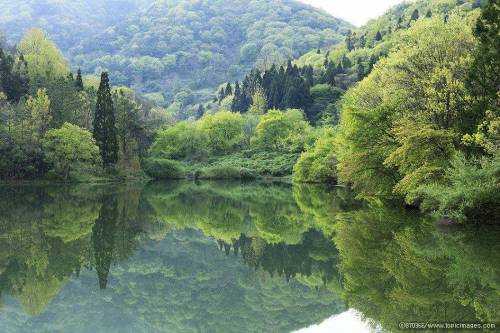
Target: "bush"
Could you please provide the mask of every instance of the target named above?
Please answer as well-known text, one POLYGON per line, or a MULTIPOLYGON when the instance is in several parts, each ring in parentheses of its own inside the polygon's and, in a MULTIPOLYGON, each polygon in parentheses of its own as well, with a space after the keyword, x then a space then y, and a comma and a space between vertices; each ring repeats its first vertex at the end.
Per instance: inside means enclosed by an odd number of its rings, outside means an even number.
POLYGON ((68 179, 71 172, 77 168, 88 170, 92 173, 92 169, 101 164, 101 158, 99 154, 99 149, 95 141, 90 132, 73 124, 65 123, 61 128, 49 130, 46 136, 43 140, 43 148, 45 152, 45 157, 47 162, 54 166, 56 173, 64 179, 68 179))
POLYGON ((254 170, 242 167, 237 166, 233 166, 229 164, 221 164, 203 168, 198 172, 196 172, 196 178, 203 179, 254 179, 258 178, 258 173, 254 170))
POLYGON ((256 148, 268 151, 287 152, 301 152, 304 148, 307 135, 311 130, 310 126, 304 119, 304 113, 300 110, 290 109, 285 112, 277 110, 272 110, 261 117, 256 129, 255 134, 251 141, 252 145, 256 148))
POLYGON ((243 120, 241 114, 230 112, 223 111, 225 112, 218 112, 212 115, 206 115, 199 121, 198 126, 206 139, 209 151, 215 155, 222 155, 233 151, 241 145, 244 136, 243 127, 243 120))
POLYGON ((180 162, 172 160, 157 158, 148 158, 144 163, 144 169, 147 174, 152 177, 156 179, 182 179, 186 177, 186 172, 184 166, 180 162))
POLYGON ((334 148, 334 134, 332 130, 326 130, 324 134, 318 139, 312 148, 302 154, 293 169, 293 181, 302 182, 337 183, 337 175, 336 168, 337 160, 334 148))
POLYGON ((151 147, 150 153, 153 158, 168 159, 190 159, 197 158, 204 155, 204 141, 201 136, 200 132, 195 125, 185 122, 179 122, 173 126, 164 130, 160 131, 159 135, 151 147))
POLYGON ((500 201, 500 155, 493 158, 484 158, 480 161, 472 160, 467 160, 464 156, 460 154, 452 160, 452 166, 445 172, 445 184, 434 184, 421 187, 420 191, 424 199, 420 207, 425 211, 430 211, 459 222, 463 222, 467 220, 480 220, 484 222, 500 221, 500 207, 498 204, 500 201))

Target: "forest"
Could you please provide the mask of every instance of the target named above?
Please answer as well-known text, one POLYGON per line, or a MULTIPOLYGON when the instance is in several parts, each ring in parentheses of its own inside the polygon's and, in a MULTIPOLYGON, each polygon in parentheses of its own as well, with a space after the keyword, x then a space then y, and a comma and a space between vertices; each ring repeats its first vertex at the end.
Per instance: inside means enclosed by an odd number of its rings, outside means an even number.
MULTIPOLYGON (((29 30, 16 46, 3 41, 0 56, 0 178, 5 181, 99 182, 138 179, 234 179, 285 178, 297 183, 308 182, 347 185, 360 199, 389 202, 420 209, 457 222, 491 222, 500 219, 500 113, 499 5, 498 1, 421 0, 396 6, 381 17, 358 29, 331 18, 317 20, 319 13, 311 10, 311 19, 292 19, 310 8, 291 2, 286 10, 281 7, 270 13, 277 21, 284 14, 291 22, 256 23, 246 32, 218 26, 213 32, 192 22, 218 22, 218 13, 209 20, 198 17, 180 0, 165 17, 151 14, 170 2, 153 3, 148 20, 129 18, 119 23, 129 26, 128 36, 120 36, 110 28, 92 40, 116 38, 107 49, 97 49, 101 43, 64 45, 74 64, 70 64, 45 31, 36 28, 29 30), (191 41, 176 41, 185 47, 209 54, 214 46, 241 46, 238 56, 233 49, 220 55, 223 60, 209 74, 200 63, 179 62, 179 53, 170 65, 178 74, 171 75, 163 70, 119 69, 110 63, 84 63, 90 53, 111 54, 128 60, 187 51, 176 46, 175 37, 161 42, 143 31, 152 31, 158 20, 168 23, 175 17, 186 17, 185 25, 208 33, 191 41), (183 75, 207 80, 211 83, 198 85, 184 81, 183 75), (275 57, 263 51, 274 37, 275 57), (152 82, 154 88, 141 89, 135 80, 152 82), (165 45, 165 50, 157 53, 147 44, 165 45), (151 99, 150 92, 162 90, 161 98, 151 99), (170 85, 161 80, 172 77, 178 78, 170 85), (240 33, 238 41, 224 32, 240 33), (232 70, 230 64, 239 66, 232 75, 224 70, 232 70), (204 89, 205 94, 197 95, 193 89, 204 89), (144 46, 138 49, 124 41, 144 46), (311 41, 299 39, 305 34, 311 41)), ((192 6, 212 6, 216 12, 220 2, 201 1, 192 6)), ((247 20, 261 12, 251 6, 247 20)), ((146 4, 138 1, 132 5, 138 8, 146 4)), ((186 37, 192 33, 177 32, 186 37)))
POLYGON ((229 6, 227 1, 215 0, 169 0, 53 1, 47 0, 25 1, 19 6, 8 0, 0 0, 0 6, 4 13, 0 15, 0 30, 5 32, 7 40, 16 44, 31 27, 42 28, 62 50, 74 66, 79 67, 86 73, 99 76, 102 70, 109 70, 112 83, 130 87, 150 100, 166 107, 174 101, 183 109, 194 101, 198 103, 204 101, 218 85, 226 81, 238 79, 254 66, 264 67, 274 62, 278 63, 298 57, 314 48, 331 46, 341 41, 351 25, 324 12, 296 1, 264 0, 232 0, 229 6))

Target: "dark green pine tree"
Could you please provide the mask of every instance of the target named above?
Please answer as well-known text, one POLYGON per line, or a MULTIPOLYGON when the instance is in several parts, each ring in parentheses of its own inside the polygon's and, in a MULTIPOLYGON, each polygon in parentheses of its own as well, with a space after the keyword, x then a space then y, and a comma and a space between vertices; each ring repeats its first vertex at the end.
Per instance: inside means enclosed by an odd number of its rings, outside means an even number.
POLYGON ((335 77, 337 74, 337 67, 331 61, 328 66, 325 73, 323 80, 323 82, 328 84, 332 86, 335 86, 335 77))
POLYGON ((116 163, 118 159, 118 149, 114 109, 109 81, 108 73, 104 71, 101 75, 101 79, 99 88, 97 92, 97 101, 93 123, 93 136, 96 142, 99 147, 104 166, 108 166, 116 163))
POLYGON ((357 63, 357 75, 358 81, 360 81, 365 77, 365 73, 364 66, 360 58, 358 58, 357 63))
POLYGON ((238 81, 235 84, 233 100, 232 102, 231 109, 233 112, 237 112, 241 113, 245 112, 244 109, 243 92, 242 92, 238 81))
POLYGON ((225 89, 225 96, 231 96, 233 93, 232 87, 230 83, 228 82, 225 89))
POLYGON ((359 44, 360 48, 364 48, 366 45, 366 36, 364 35, 362 35, 359 40, 359 44))
POLYGON ((374 66, 378 59, 372 54, 369 59, 368 66, 368 72, 367 74, 371 72, 374 66))
POLYGON ((342 64, 340 61, 337 65, 337 66, 336 70, 337 74, 343 74, 344 72, 344 68, 343 70, 342 64))
POLYGON ((241 105, 241 111, 242 113, 247 112, 251 104, 251 103, 255 89, 251 76, 247 75, 244 79, 241 88, 241 97, 240 101, 241 105))
POLYGON ((218 100, 219 106, 222 101, 226 97, 225 90, 223 87, 221 87, 218 94, 218 100))
POLYGON ((376 41, 381 41, 382 39, 382 33, 381 35, 380 31, 377 31, 375 38, 376 41))
POLYGON ((27 64, 22 54, 20 56, 16 67, 14 58, 7 54, 0 48, 0 91, 4 92, 9 102, 17 103, 24 96, 28 94, 29 88, 29 83, 27 75, 23 75, 23 73, 27 73, 27 64))
POLYGON ((349 58, 345 55, 344 54, 341 60, 342 64, 342 68, 347 69, 351 67, 352 65, 352 64, 349 58))
POLYGON ((323 63, 323 66, 326 68, 328 68, 329 62, 329 58, 327 58, 326 55, 323 63))
POLYGON ((314 86, 314 70, 311 64, 310 66, 305 66, 303 70, 305 79, 307 83, 310 87, 314 86))
POLYGON ((431 18, 432 17, 432 13, 431 9, 429 9, 426 14, 427 19, 428 18, 431 18))
POLYGON ((75 84, 78 89, 83 90, 84 88, 82 76, 81 71, 82 70, 78 69, 76 78, 75 83, 75 84))
POLYGON ((418 20, 419 16, 419 12, 418 9, 415 9, 412 14, 411 17, 411 21, 415 21, 418 20))
POLYGON ((403 23, 403 18, 401 17, 399 17, 397 22, 396 29, 400 29, 402 27, 403 23))
POLYGON ((351 30, 349 30, 345 39, 345 44, 348 51, 350 51, 354 49, 354 35, 351 30))

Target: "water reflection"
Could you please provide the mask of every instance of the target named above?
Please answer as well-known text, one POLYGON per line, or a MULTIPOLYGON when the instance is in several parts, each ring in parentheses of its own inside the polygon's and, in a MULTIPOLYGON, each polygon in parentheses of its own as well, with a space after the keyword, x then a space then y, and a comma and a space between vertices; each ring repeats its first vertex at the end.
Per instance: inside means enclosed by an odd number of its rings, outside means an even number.
POLYGON ((381 206, 368 206, 357 202, 345 189, 327 189, 317 186, 251 183, 192 183, 181 182, 123 186, 40 186, 2 187, 0 193, 0 332, 149 332, 154 331, 177 332, 287 332, 316 324, 351 307, 357 310, 372 327, 382 326, 389 331, 398 331, 400 321, 468 321, 498 322, 500 311, 500 231, 496 228, 436 228, 433 220, 413 212, 381 206))

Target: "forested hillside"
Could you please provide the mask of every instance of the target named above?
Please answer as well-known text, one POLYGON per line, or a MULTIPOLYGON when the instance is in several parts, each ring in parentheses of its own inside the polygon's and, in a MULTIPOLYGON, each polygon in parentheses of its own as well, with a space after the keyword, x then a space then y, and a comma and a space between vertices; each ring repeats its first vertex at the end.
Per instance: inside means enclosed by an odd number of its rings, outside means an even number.
POLYGON ((293 0, 254 0, 250 1, 238 0, 231 1, 211 0, 192 1, 182 0, 162 0, 156 1, 140 0, 92 2, 76 1, 30 1, 19 8, 8 1, 1 0, 0 7, 7 9, 0 15, 0 31, 4 30, 11 40, 17 40, 31 27, 39 27, 47 31, 49 36, 69 58, 73 66, 81 67, 84 73, 100 74, 101 70, 109 70, 114 84, 130 86, 160 104, 170 104, 175 100, 184 103, 203 100, 224 81, 239 79, 254 66, 264 67, 276 62, 281 63, 301 55, 312 48, 331 46, 342 40, 350 25, 323 12, 293 0))
POLYGON ((155 0, 112 0, 108 1, 92 0, 30 0, 22 1, 0 0, 0 35, 4 34, 5 39, 11 44, 15 44, 32 28, 40 28, 47 32, 52 40, 65 52, 79 41, 106 29, 110 26, 119 22, 132 13, 135 12, 153 2, 155 0))

